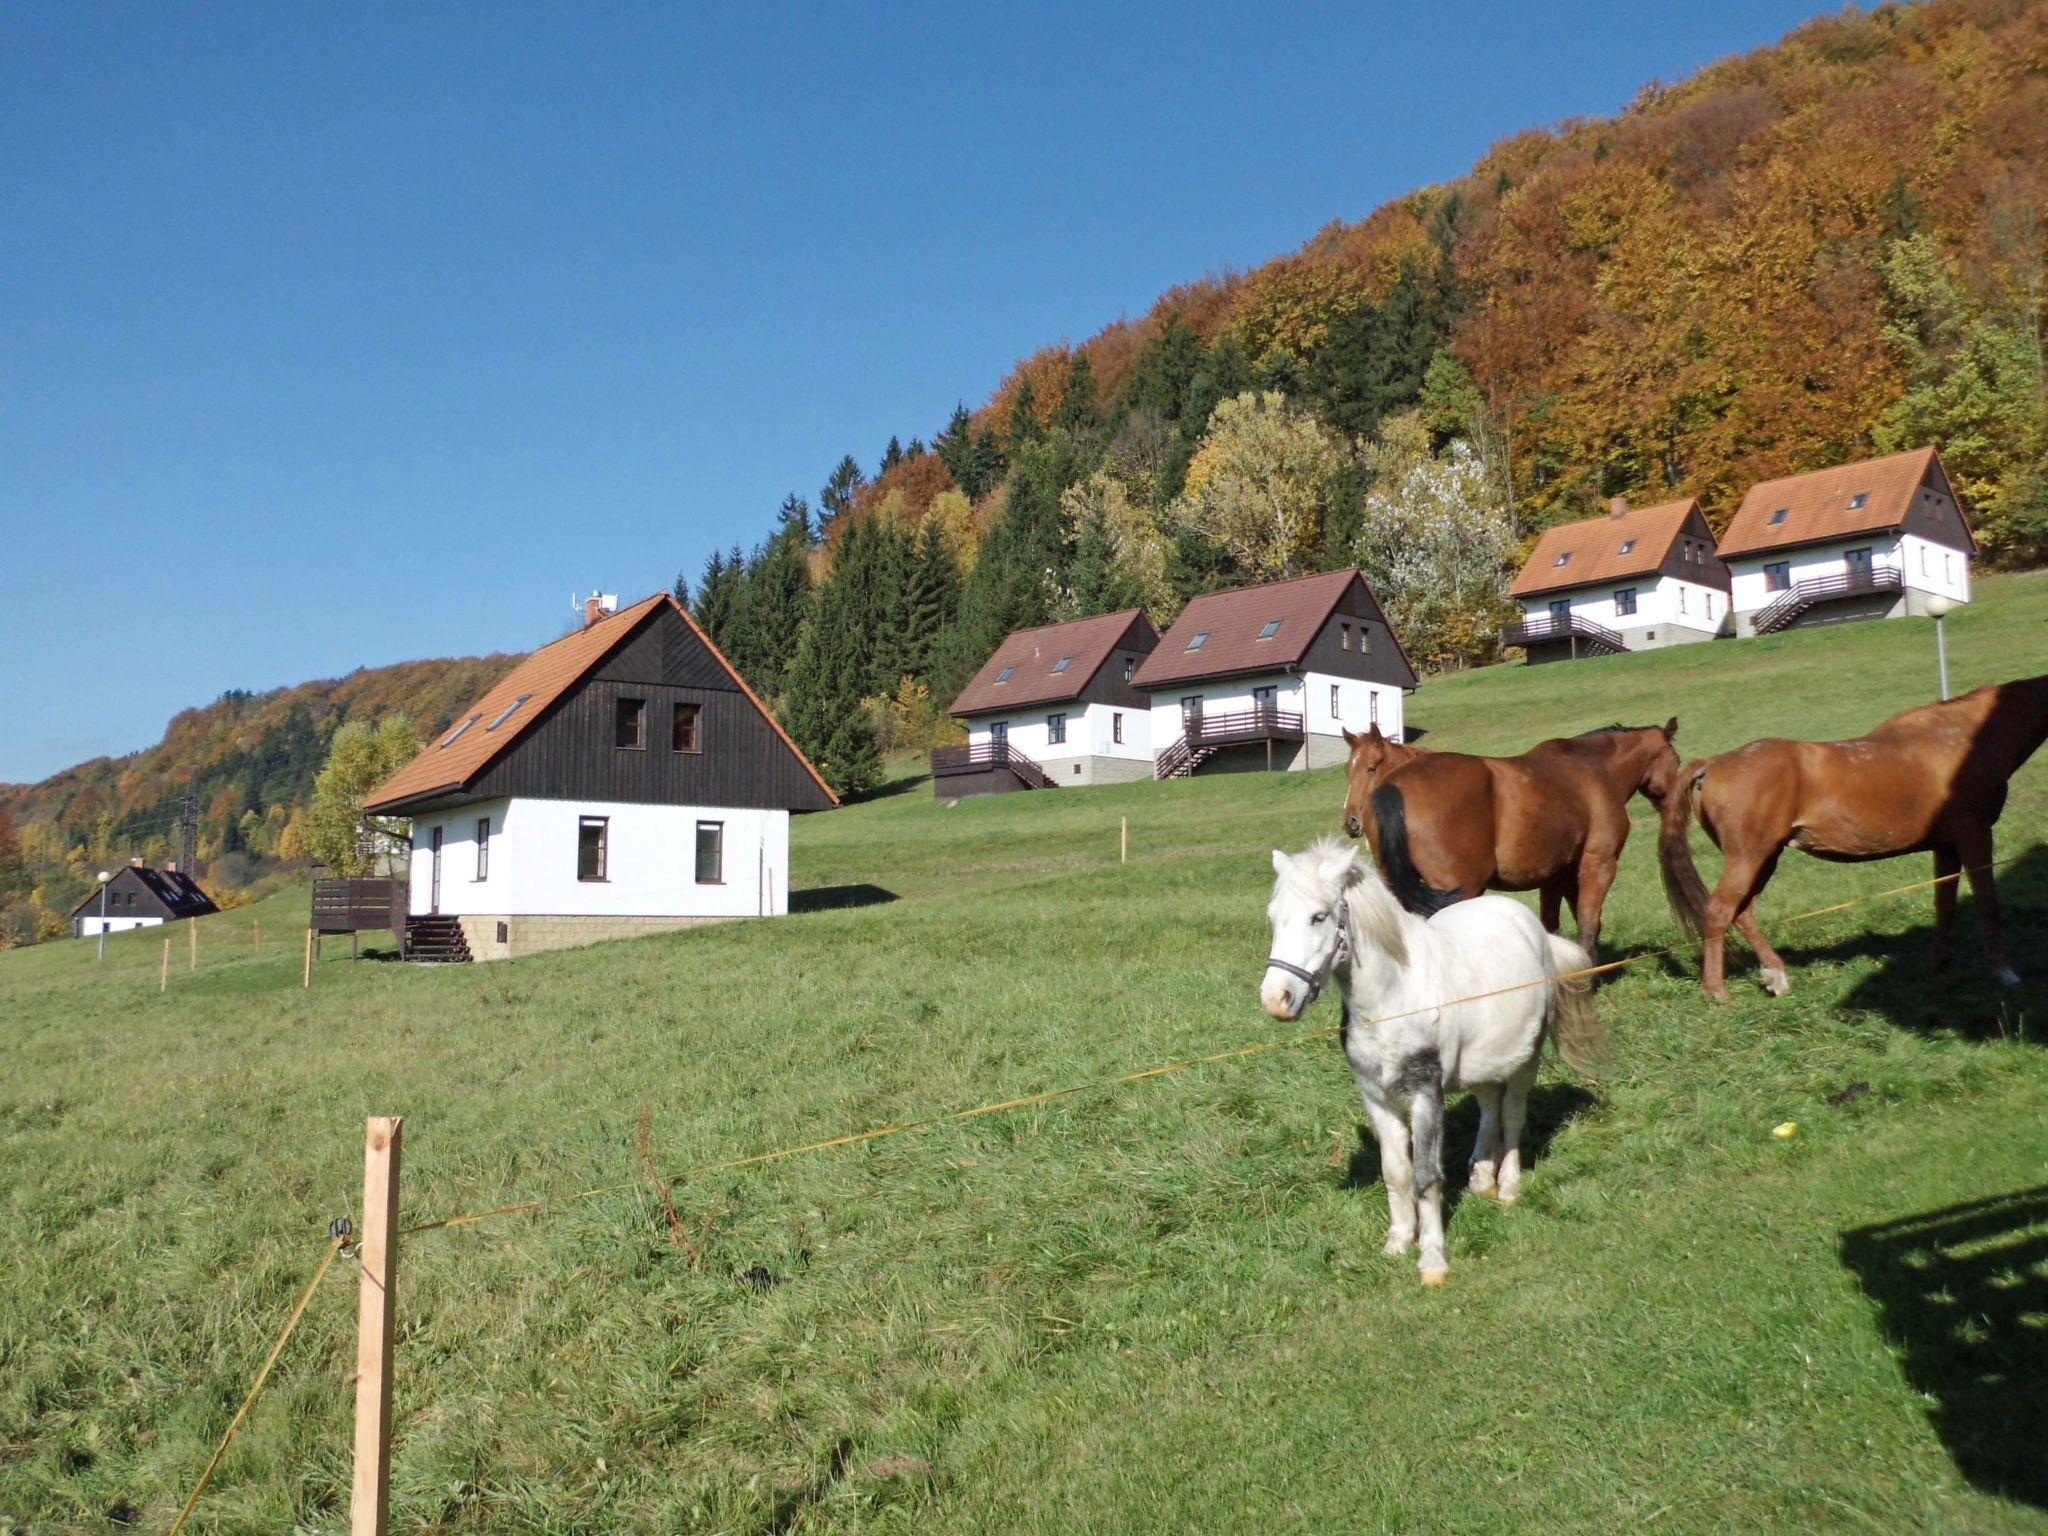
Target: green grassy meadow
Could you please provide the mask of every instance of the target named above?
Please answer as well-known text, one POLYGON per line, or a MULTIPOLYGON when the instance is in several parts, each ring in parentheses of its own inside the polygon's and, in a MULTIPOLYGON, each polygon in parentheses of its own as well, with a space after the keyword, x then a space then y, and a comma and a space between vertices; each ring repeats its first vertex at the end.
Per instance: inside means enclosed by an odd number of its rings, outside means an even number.
MULTIPOLYGON (((2048 1532, 2048 850, 2003 872, 2019 991, 1991 987, 1967 896, 1953 972, 1930 972, 1928 893, 1787 927, 1783 915, 1928 876, 1925 858, 1848 868, 1788 855, 1762 913, 1792 967, 1793 995, 1774 1002, 1732 945, 1734 1004, 1706 1006, 1691 957, 1643 959, 1602 991, 1614 1060, 1596 1082, 1550 1067, 1535 1097, 1535 1161, 1518 1209, 1459 1199, 1450 1216, 1451 1284, 1425 1291, 1410 1260, 1381 1257, 1387 1212, 1348 1071, 1327 1041, 756 1168, 688 1178, 693 1166, 1284 1035, 1257 1007, 1271 846, 1298 847, 1336 825, 1342 774, 1321 771, 937 803, 923 781, 795 827, 797 915, 482 967, 428 969, 329 955, 300 989, 302 891, 202 923, 196 973, 176 930, 168 993, 158 995, 161 932, 0 954, 0 1533, 166 1529, 360 1180, 363 1116, 405 1114, 405 1199, 411 1220, 624 1182, 629 1192, 409 1239, 400 1258, 394 1528, 438 1532, 1373 1531, 2048 1532), (679 1242, 639 1147, 674 1183, 679 1242)), ((1429 681, 1408 703, 1431 746, 1502 752, 1603 723, 1680 720, 1688 756, 1764 735, 1851 735, 1935 691, 1932 626, 1904 621, 1429 681)), ((356 1279, 337 1264, 193 1524, 204 1532, 338 1532, 346 1527, 356 1279)), ((1990 579, 1948 629, 1957 687, 2048 669, 2048 574, 1990 579)), ((1624 953, 1676 942, 1655 874, 1652 812, 1641 802, 1605 934, 1624 953)), ((2015 779, 1998 851, 2020 855, 2048 832, 2048 754, 2015 779)), ((1450 1117, 1460 1167, 1476 1119, 1468 1102, 1450 1117)))

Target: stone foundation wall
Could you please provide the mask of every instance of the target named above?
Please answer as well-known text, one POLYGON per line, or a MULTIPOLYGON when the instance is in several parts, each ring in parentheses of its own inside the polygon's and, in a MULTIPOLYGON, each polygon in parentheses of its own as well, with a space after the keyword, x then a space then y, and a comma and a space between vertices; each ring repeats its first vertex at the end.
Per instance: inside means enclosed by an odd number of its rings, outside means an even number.
POLYGON ((1154 778, 1154 765, 1150 758, 1124 758, 1105 755, 1092 755, 1082 760, 1082 773, 1080 777, 1063 780, 1064 784, 1081 785, 1094 785, 1143 781, 1154 778))
POLYGON ((729 917, 610 916, 541 915, 503 916, 460 916, 459 921, 473 961, 505 959, 619 939, 642 937, 713 923, 743 920, 729 917), (501 942, 498 936, 502 924, 505 937, 501 942))

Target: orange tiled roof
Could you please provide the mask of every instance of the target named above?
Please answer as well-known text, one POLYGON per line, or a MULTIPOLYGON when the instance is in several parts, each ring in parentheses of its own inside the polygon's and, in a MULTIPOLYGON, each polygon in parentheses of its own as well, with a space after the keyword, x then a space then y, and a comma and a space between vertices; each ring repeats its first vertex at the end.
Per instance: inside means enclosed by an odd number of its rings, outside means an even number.
POLYGON ((534 651, 482 697, 457 714, 452 725, 364 802, 364 810, 376 811, 468 784, 508 749, 545 714, 547 708, 580 681, 664 604, 672 605, 836 805, 837 797, 758 697, 673 596, 663 593, 645 599, 534 651))
MULTIPOLYGON (((1927 447, 1758 483, 1749 490, 1720 541, 1724 558, 1896 528, 1903 523, 1916 495, 1931 473, 1940 476, 1940 488, 1952 492, 1935 448, 1927 447)), ((1962 531, 1969 537, 1966 519, 1962 531)))
MULTIPOLYGON (((1512 584, 1509 594, 1519 597, 1630 578, 1656 575, 1699 504, 1695 497, 1651 507, 1629 508, 1618 516, 1611 513, 1546 529, 1512 584)), ((1717 561, 1708 560, 1695 578, 1703 585, 1727 587, 1727 577, 1717 561)))
MULTIPOLYGON (((1007 637, 952 703, 949 713, 955 717, 1079 698, 1135 621, 1145 616, 1139 607, 1073 621, 1016 631, 1007 637), (1063 672, 1052 671, 1063 658, 1069 663, 1063 672), (1007 670, 1011 674, 1008 681, 999 681, 1007 670)), ((1145 639, 1155 639, 1149 619, 1144 620, 1145 639)))

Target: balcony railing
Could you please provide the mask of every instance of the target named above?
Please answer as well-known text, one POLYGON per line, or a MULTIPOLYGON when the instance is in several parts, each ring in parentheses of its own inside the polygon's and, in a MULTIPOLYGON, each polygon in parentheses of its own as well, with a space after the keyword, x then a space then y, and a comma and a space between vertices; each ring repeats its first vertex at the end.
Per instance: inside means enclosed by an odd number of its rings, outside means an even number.
POLYGON ((1627 651, 1627 643, 1621 633, 1575 614, 1562 617, 1546 614, 1510 623, 1503 627, 1501 641, 1504 647, 1525 647, 1552 644, 1566 644, 1585 647, 1590 654, 1620 653, 1627 651))
POLYGON ((1183 715, 1184 735, 1163 750, 1155 760, 1155 776, 1161 779, 1185 777, 1221 748, 1241 744, 1276 741, 1301 742, 1305 737, 1304 715, 1271 707, 1256 707, 1252 710, 1217 714, 1183 715))
POLYGON ((1057 783, 1036 761, 1020 750, 1000 741, 985 741, 966 745, 935 747, 931 755, 931 768, 934 779, 996 769, 1008 770, 1032 788, 1052 788, 1057 783))
POLYGON ((1875 594, 1895 593, 1904 590, 1903 571, 1895 564, 1851 568, 1830 576, 1810 578, 1794 583, 1756 613, 1752 626, 1757 634, 1767 634, 1786 627, 1810 609, 1823 604, 1875 594))

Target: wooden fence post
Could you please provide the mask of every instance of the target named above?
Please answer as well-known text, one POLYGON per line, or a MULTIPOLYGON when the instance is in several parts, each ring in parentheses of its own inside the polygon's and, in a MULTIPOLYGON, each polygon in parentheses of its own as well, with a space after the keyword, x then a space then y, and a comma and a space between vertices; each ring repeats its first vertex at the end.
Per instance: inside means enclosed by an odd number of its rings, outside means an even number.
POLYGON ((260 918, 252 918, 252 950, 260 950, 260 918))
POLYGON ((171 941, 167 936, 163 942, 162 965, 160 975, 160 994, 167 991, 169 966, 170 962, 171 941))
POLYGON ((388 1514, 392 1371, 395 1331, 395 1279, 397 1266, 402 1117, 372 1117, 367 1121, 362 1225, 360 1233, 359 1337, 350 1536, 386 1536, 388 1514))
POLYGON ((194 917, 188 921, 189 960, 188 969, 196 971, 197 957, 198 919, 194 917))
POLYGON ((302 988, 310 988, 310 982, 313 953, 313 929, 309 926, 306 931, 304 964, 302 984, 302 988))
POLYGON ((1120 863, 1128 861, 1128 817, 1123 815, 1120 819, 1120 863))

